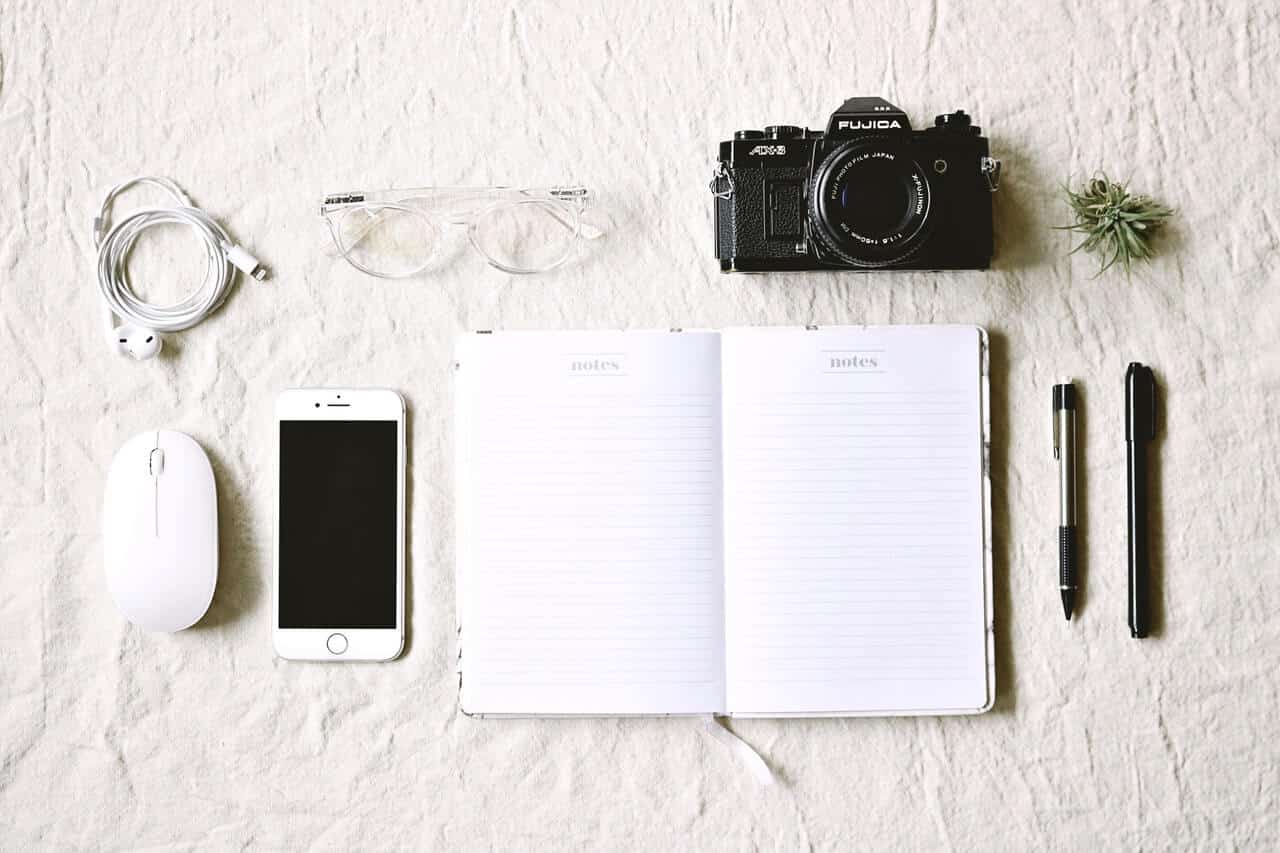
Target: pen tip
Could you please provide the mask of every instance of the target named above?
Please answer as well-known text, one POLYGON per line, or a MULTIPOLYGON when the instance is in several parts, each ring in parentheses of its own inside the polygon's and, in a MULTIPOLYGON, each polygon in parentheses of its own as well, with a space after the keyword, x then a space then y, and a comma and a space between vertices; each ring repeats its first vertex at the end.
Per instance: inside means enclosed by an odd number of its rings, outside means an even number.
POLYGON ((1064 614, 1066 620, 1071 621, 1073 611, 1074 599, 1073 590, 1063 590, 1061 595, 1064 614))

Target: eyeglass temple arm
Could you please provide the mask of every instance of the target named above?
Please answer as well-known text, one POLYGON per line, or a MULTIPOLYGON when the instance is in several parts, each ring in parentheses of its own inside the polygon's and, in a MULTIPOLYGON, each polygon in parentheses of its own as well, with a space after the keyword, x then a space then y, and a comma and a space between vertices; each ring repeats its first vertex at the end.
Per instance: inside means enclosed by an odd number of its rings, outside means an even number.
POLYGON ((332 222, 328 222, 331 236, 332 247, 328 253, 331 257, 340 257, 345 256, 346 252, 359 246, 378 224, 376 218, 370 217, 352 236, 345 248, 341 246, 332 222))
MULTIPOLYGON (((581 218, 582 214, 580 210, 577 228, 578 232, 583 238, 592 240, 598 239, 604 235, 604 231, 581 218)), ((573 199, 567 199, 553 189, 550 194, 555 199, 567 204, 577 204, 580 208, 585 207, 586 200, 591 196, 585 191, 580 195, 568 190, 565 194, 574 193, 573 199)), ((570 230, 574 230, 575 226, 573 222, 566 219, 557 208, 551 208, 552 215, 565 227, 570 230)), ((531 195, 525 191, 523 195, 531 195)))
POLYGON ((344 255, 346 251, 355 248, 360 245, 363 241, 372 231, 376 224, 376 220, 373 218, 368 219, 350 239, 348 244, 345 248, 341 247, 338 241, 337 234, 331 224, 330 229, 334 246, 337 250, 338 257, 344 255))

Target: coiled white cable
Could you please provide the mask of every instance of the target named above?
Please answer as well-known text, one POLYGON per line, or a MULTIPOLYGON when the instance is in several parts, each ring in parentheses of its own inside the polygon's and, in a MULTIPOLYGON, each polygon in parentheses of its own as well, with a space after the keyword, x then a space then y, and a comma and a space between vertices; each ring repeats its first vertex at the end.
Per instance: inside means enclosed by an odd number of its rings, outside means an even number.
POLYGON ((94 239, 99 252, 97 274, 100 290, 106 309, 131 324, 160 332, 177 332, 193 327, 222 305, 231 290, 237 268, 261 282, 269 272, 246 250, 234 243, 223 227, 204 211, 196 207, 176 183, 166 178, 138 177, 117 185, 105 196, 99 216, 94 220, 94 239), (147 228, 165 224, 185 225, 194 230, 204 242, 207 265, 205 276, 199 287, 177 302, 162 305, 146 302, 136 295, 127 273, 127 260, 134 243, 147 228), (139 209, 108 228, 111 207, 118 195, 135 186, 144 184, 159 187, 178 202, 174 207, 139 209))

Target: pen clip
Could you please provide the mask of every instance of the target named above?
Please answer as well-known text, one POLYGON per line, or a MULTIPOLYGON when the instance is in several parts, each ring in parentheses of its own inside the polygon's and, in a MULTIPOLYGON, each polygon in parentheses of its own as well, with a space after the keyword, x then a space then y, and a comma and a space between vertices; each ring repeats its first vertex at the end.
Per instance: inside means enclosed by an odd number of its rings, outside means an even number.
POLYGON ((1157 390, 1153 370, 1147 369, 1150 393, 1149 406, 1150 421, 1149 426, 1149 439, 1155 441, 1157 430, 1157 390))
POLYGON ((1064 384, 1055 384, 1052 389, 1052 434, 1053 456, 1055 460, 1060 458, 1061 439, 1060 414, 1061 410, 1066 407, 1067 402, 1066 397, 1068 385, 1064 384))
POLYGON ((1126 370, 1126 441, 1146 441, 1156 439, 1157 414, 1156 409, 1157 391, 1154 373, 1149 367, 1137 362, 1131 362, 1126 370))

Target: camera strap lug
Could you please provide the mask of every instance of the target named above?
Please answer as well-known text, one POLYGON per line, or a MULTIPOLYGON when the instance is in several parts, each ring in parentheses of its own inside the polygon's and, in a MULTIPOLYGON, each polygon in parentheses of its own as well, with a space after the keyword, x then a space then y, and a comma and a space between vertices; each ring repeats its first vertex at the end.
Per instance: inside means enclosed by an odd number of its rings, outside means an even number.
POLYGON ((991 192, 995 192, 998 190, 1001 171, 1001 162, 998 160, 989 156, 985 156, 980 159, 980 170, 985 178, 991 192))
POLYGON ((735 190, 732 174, 722 160, 717 165, 709 184, 709 188, 713 196, 719 199, 726 199, 731 198, 735 190))

